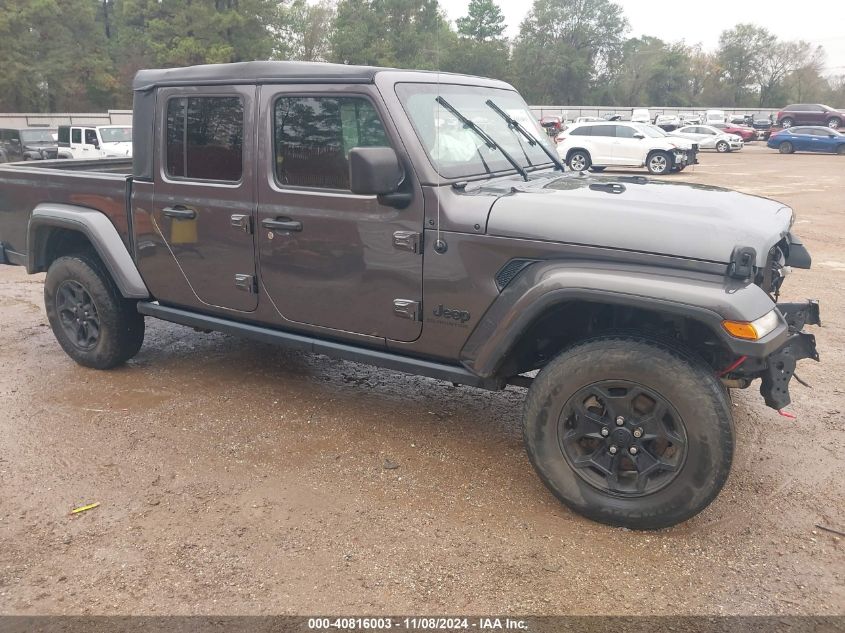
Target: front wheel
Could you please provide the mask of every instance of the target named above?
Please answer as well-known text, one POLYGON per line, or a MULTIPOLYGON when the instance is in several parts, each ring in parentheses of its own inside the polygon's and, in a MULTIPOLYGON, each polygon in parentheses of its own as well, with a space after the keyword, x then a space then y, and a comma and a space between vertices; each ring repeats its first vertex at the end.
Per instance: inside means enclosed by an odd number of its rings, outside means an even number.
POLYGON ((834 117, 830 119, 829 119, 827 123, 827 126, 831 129, 837 130, 841 127, 842 123, 841 119, 834 117))
POLYGON ((57 258, 49 267, 44 286, 45 306, 50 325, 58 342, 67 354, 80 365, 97 369, 108 369, 124 363, 138 352, 143 342, 145 331, 144 317, 137 312, 135 302, 123 298, 110 276, 98 258, 91 252, 57 258))
POLYGON ((655 152, 648 157, 646 164, 649 173, 656 175, 661 175, 669 172, 672 167, 672 157, 666 152, 655 152))
POLYGON ((577 150, 570 155, 568 161, 568 165, 572 171, 584 171, 591 167, 591 160, 589 154, 585 151, 581 150, 577 150))
POLYGON ((794 124, 794 119, 788 117, 781 120, 781 127, 785 129, 792 127, 794 124))
POLYGON ((575 511, 602 523, 634 529, 659 529, 683 522, 704 509, 718 494, 728 477, 733 453, 733 424, 729 402, 720 382, 702 361, 678 348, 644 338, 629 336, 608 337, 587 341, 561 353, 544 368, 532 384, 525 405, 523 428, 527 452, 541 479, 560 500, 575 511))
POLYGON ((730 151, 730 144, 725 141, 721 141, 716 144, 716 148, 717 152, 721 153, 725 153, 730 151))
POLYGON ((781 154, 790 154, 794 152, 794 147, 791 142, 785 141, 780 144, 778 148, 781 154))

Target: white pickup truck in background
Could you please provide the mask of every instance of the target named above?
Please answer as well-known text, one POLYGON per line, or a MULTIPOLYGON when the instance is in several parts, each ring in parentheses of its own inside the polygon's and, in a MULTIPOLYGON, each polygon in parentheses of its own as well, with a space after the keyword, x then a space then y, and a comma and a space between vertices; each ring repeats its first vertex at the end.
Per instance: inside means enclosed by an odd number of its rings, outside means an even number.
POLYGON ((110 125, 88 126, 66 125, 58 127, 58 157, 71 159, 128 157, 132 157, 132 127, 124 125, 110 125))

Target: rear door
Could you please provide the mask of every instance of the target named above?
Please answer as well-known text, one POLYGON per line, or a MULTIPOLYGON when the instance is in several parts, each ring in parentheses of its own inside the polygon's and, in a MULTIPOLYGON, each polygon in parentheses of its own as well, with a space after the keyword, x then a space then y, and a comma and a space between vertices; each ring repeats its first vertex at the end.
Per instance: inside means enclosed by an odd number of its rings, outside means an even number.
POLYGON ((83 128, 77 127, 71 127, 70 132, 70 148, 73 158, 86 158, 90 152, 84 151, 83 132, 83 128))
POLYGON ((258 201, 258 247, 262 287, 282 317, 298 324, 401 341, 413 341, 421 334, 422 259, 420 243, 424 209, 422 193, 392 122, 376 89, 371 86, 277 86, 261 85, 260 110, 258 201), (382 203, 374 196, 355 195, 350 191, 348 153, 353 147, 392 146, 406 167, 405 179, 415 192, 409 205, 401 209, 382 203))
POLYGON ((611 124, 599 124, 589 126, 590 132, 590 150, 593 163, 599 165, 616 165, 614 154, 615 132, 616 125, 611 124))
POLYGON ((258 306, 253 235, 255 216, 254 165, 255 161, 254 122, 255 86, 222 86, 217 87, 166 88, 159 91, 156 107, 159 133, 155 163, 156 176, 151 217, 154 227, 166 244, 169 256, 175 259, 181 272, 197 299, 208 307, 250 312, 258 306))

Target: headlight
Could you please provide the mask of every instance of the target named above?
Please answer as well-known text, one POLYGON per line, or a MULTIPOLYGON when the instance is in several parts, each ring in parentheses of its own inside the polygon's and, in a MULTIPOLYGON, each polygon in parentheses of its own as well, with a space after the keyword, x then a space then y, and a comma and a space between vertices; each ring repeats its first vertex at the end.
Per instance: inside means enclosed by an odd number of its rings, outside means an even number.
POLYGON ((734 337, 747 340, 758 340, 763 338, 776 329, 780 321, 775 308, 768 313, 754 321, 750 322, 724 320, 722 323, 723 328, 734 337))

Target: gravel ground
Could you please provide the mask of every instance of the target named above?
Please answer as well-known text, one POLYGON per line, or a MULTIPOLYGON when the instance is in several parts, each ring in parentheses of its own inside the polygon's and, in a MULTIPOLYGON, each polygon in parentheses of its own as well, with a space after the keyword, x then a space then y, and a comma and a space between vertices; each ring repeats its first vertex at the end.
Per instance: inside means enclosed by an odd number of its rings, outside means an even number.
POLYGON ((845 395, 845 156, 783 155, 752 145, 736 155, 703 154, 702 164, 671 179, 722 185, 782 200, 797 209, 796 229, 814 256, 813 271, 797 271, 787 281, 784 299, 820 298, 824 327, 816 332, 823 363, 803 362, 798 373, 812 388, 793 384, 795 421, 766 408, 755 388, 733 394, 738 443, 732 474, 720 497, 697 518, 667 531, 640 533, 594 524, 559 505, 534 474, 522 447, 520 429, 523 389, 491 393, 317 356, 310 356, 149 320, 147 341, 137 358, 119 370, 99 372, 76 367, 62 352, 48 328, 41 297, 43 275, 28 277, 22 269, 0 265, 0 612, 8 614, 485 613, 570 614, 845 614, 845 542, 816 524, 845 531, 845 479, 843 475, 845 395), (72 517, 70 509, 94 501, 100 507, 72 517))

